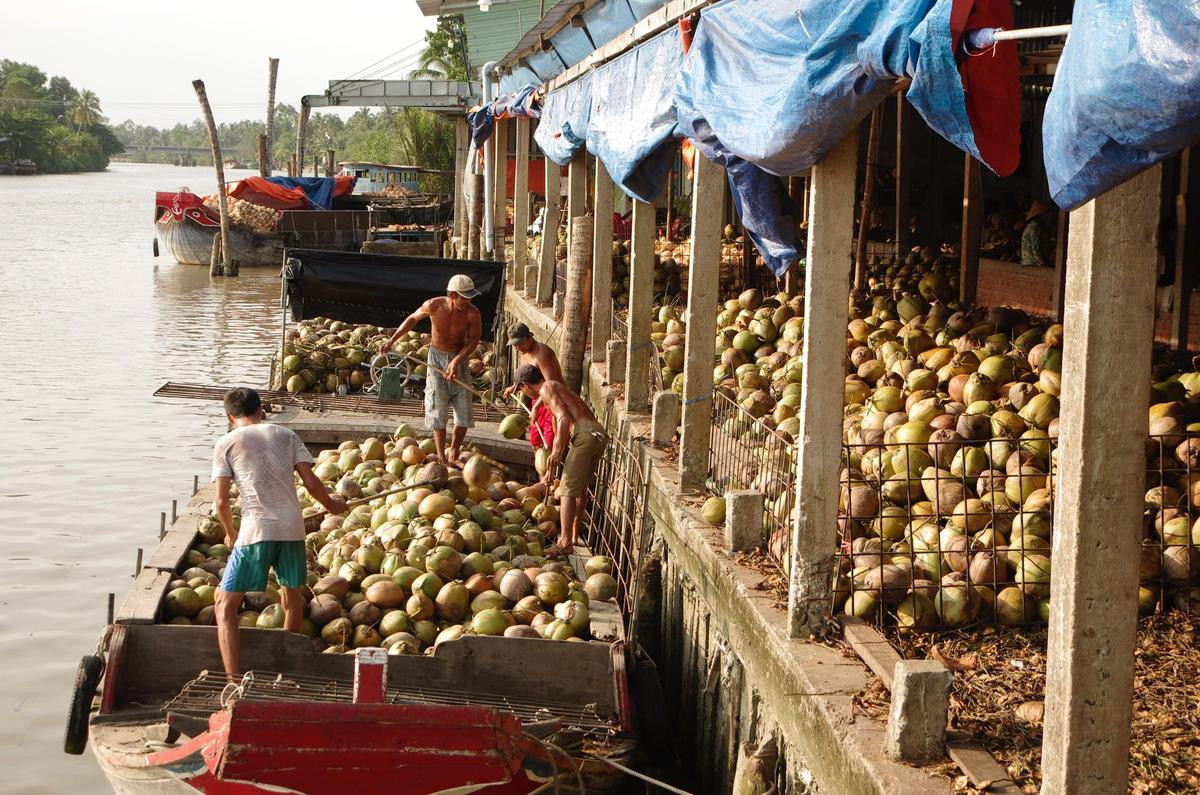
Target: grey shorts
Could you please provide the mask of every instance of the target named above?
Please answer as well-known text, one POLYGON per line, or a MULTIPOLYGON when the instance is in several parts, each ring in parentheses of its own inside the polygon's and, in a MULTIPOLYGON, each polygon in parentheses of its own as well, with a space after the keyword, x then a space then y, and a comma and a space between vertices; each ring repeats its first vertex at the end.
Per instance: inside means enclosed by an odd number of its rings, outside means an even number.
MULTIPOLYGON (((428 353, 428 362, 431 367, 427 372, 425 390, 425 427, 430 430, 444 430, 447 426, 448 412, 452 410, 456 427, 467 428, 473 427, 473 415, 472 394, 463 386, 449 381, 432 369, 434 367, 445 371, 456 354, 438 350, 431 347, 428 353)), ((453 375, 465 384, 470 384, 473 380, 465 359, 458 372, 453 375)))

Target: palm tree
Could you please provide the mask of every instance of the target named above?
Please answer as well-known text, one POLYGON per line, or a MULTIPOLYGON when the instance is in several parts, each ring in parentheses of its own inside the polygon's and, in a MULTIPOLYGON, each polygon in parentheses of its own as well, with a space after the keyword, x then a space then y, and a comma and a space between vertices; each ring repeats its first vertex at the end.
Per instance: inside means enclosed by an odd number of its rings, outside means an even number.
POLYGON ((401 161, 410 165, 447 170, 453 168, 454 158, 454 141, 452 127, 433 114, 420 109, 404 108, 390 119, 401 161))
POLYGON ((84 129, 89 129, 100 120, 102 113, 99 99, 96 94, 89 90, 83 90, 74 98, 69 103, 67 114, 71 122, 75 124, 77 133, 84 129))

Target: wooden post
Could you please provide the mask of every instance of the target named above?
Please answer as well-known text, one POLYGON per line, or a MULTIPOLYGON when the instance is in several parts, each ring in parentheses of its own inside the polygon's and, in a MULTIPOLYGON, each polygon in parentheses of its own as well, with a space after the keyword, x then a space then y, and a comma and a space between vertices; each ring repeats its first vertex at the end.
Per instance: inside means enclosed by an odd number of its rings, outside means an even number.
POLYGON ((685 333, 684 375, 679 468, 681 487, 684 491, 696 491, 703 487, 709 468, 711 413, 715 344, 711 320, 718 312, 722 210, 724 175, 720 166, 699 155, 695 159, 692 190, 692 225, 685 333))
POLYGON ((675 191, 675 172, 672 170, 668 172, 667 179, 666 211, 665 222, 665 231, 664 238, 670 242, 671 237, 671 230, 675 215, 674 211, 675 191))
POLYGON ((467 258, 475 260, 482 259, 483 192, 485 188, 484 174, 478 169, 471 175, 472 181, 472 190, 470 200, 470 213, 467 232, 467 258))
POLYGON ((898 259, 906 256, 912 245, 910 238, 911 204, 912 135, 915 122, 911 106, 906 102, 905 95, 902 91, 896 95, 897 117, 896 137, 895 224, 896 228, 894 233, 898 259))
POLYGON ((960 243, 960 261, 961 265, 960 286, 960 301, 966 304, 975 303, 977 291, 983 214, 982 207, 980 163, 969 154, 965 155, 962 209, 962 231, 960 243))
POLYGON ((1145 462, 1142 445, 1128 442, 1145 437, 1149 392, 1144 389, 1129 390, 1116 373, 1143 380, 1151 372, 1161 169, 1157 165, 1072 212, 1068 252, 1058 467, 1055 498, 1054 579, 1050 608, 1042 758, 1042 793, 1125 793, 1127 784, 1145 462))
POLYGON ((625 386, 625 412, 629 414, 644 414, 648 412, 650 356, 654 349, 650 336, 652 319, 655 224, 655 204, 633 200, 631 262, 625 386))
POLYGON ((1058 210, 1057 215, 1057 236, 1055 250, 1055 268, 1052 301, 1054 316, 1058 322, 1062 322, 1065 314, 1066 270, 1067 243, 1069 235, 1069 213, 1058 210))
POLYGON ((594 193, 594 221, 592 267, 593 273, 591 339, 590 337, 591 358, 594 363, 606 361, 607 344, 611 337, 612 327, 612 264, 614 185, 604 165, 599 158, 594 158, 595 168, 594 193))
POLYGON ((857 126, 812 169, 805 298, 803 365, 797 471, 797 508, 791 542, 789 600, 789 636, 802 637, 826 623, 830 609, 833 556, 837 546, 838 475, 841 465, 843 379, 829 376, 844 371, 847 312, 846 289, 850 275, 858 143, 857 126))
POLYGON ((260 176, 266 177, 267 148, 266 139, 266 134, 261 134, 256 137, 256 154, 259 168, 260 176))
POLYGON ((536 302, 543 305, 550 304, 555 288, 555 276, 557 233, 560 211, 560 189, 561 171, 559 166, 547 157, 545 163, 545 219, 542 227, 540 268, 538 274, 536 302))
POLYGON ((306 104, 302 104, 299 113, 297 130, 296 151, 297 176, 303 176, 303 170, 305 162, 305 148, 307 129, 311 108, 306 104))
MULTIPOLYGON (((580 150, 568 165, 567 204, 567 246, 569 250, 572 246, 572 240, 571 235, 576 231, 571 219, 587 214, 587 176, 588 166, 586 150, 580 150)), ((590 254, 590 234, 589 236, 589 256, 590 254)))
POLYGON ((215 167, 217 182, 218 203, 220 218, 220 248, 221 254, 220 275, 210 263, 210 275, 238 276, 238 266, 230 260, 228 243, 229 237, 228 207, 221 150, 217 130, 203 81, 198 79, 192 83, 202 109, 209 135, 209 141, 215 167))
POLYGON ((335 175, 336 164, 335 155, 335 149, 326 149, 326 172, 325 176, 330 177, 335 175))
POLYGON ((1174 256, 1175 274, 1173 287, 1172 346, 1177 353, 1186 353, 1188 348, 1188 323, 1190 311, 1190 296, 1192 285, 1191 270, 1188 266, 1190 257, 1188 218, 1188 197, 1192 175, 1190 167, 1191 148, 1185 148, 1179 155, 1179 185, 1175 199, 1175 247, 1174 256))
POLYGON ((265 178, 272 175, 273 148, 274 142, 275 100, 279 58, 269 58, 269 77, 266 125, 266 148, 267 156, 264 162, 260 162, 260 175, 265 178))
POLYGON ((879 141, 881 130, 883 108, 882 104, 875 107, 871 114, 864 179, 863 194, 860 211, 860 220, 856 245, 854 279, 853 283, 855 288, 862 289, 866 283, 866 246, 871 214, 874 208, 874 185, 877 173, 879 141))
POLYGON ((292 153, 290 157, 289 176, 297 177, 301 176, 300 171, 300 165, 295 153, 292 153))
MULTIPOLYGON (((565 383, 569 389, 577 393, 581 391, 584 371, 583 363, 586 344, 591 300, 591 280, 592 228, 594 224, 591 216, 585 214, 569 217, 569 242, 567 256, 567 280, 564 300, 563 367, 565 383)), ((574 160, 571 166, 572 170, 582 170, 586 165, 586 156, 580 154, 575 161, 582 161, 577 168, 574 160)))
POLYGON ((505 245, 507 221, 507 185, 508 143, 510 120, 497 120, 494 127, 493 142, 495 153, 493 164, 494 191, 493 196, 493 223, 495 239, 493 259, 499 261, 505 261, 505 245))
POLYGON ((466 257, 467 247, 467 232, 469 217, 469 211, 465 197, 468 181, 471 177, 467 172, 467 162, 469 154, 469 132, 465 117, 459 117, 454 120, 455 140, 454 186, 453 216, 454 220, 454 236, 457 240, 457 256, 461 258, 466 257))
POLYGON ((529 196, 528 183, 529 161, 530 121, 528 117, 518 117, 515 121, 515 150, 513 204, 514 208, 513 237, 514 286, 517 290, 524 291, 526 270, 528 263, 527 229, 529 222, 529 196))

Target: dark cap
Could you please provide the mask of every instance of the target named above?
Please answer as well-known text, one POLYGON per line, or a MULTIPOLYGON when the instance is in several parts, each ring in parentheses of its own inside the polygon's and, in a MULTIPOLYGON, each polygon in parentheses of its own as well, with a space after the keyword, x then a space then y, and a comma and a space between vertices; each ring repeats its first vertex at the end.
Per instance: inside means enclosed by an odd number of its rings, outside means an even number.
POLYGON ((542 383, 544 378, 539 368, 535 365, 531 364, 527 364, 519 368, 516 373, 514 381, 514 386, 518 388, 525 384, 536 385, 542 383))
POLYGON ((527 325, 523 323, 517 323, 509 330, 509 345, 516 345, 522 342, 526 339, 533 337, 527 325))

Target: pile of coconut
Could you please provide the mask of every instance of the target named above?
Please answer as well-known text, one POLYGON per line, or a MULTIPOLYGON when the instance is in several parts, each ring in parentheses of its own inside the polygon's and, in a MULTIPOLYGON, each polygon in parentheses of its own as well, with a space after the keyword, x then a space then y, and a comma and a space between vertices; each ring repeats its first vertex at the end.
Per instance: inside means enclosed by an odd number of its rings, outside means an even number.
MULTIPOLYGON (((343 385, 346 392, 358 392, 371 383, 371 366, 382 367, 396 364, 395 357, 390 360, 379 353, 381 345, 391 337, 396 329, 364 324, 355 324, 319 317, 299 322, 291 331, 289 338, 276 352, 278 363, 276 385, 290 392, 335 393, 343 385)), ((430 335, 412 331, 402 336, 392 348, 397 355, 410 357, 403 364, 417 376, 426 376, 430 335)), ((478 391, 485 391, 491 386, 494 357, 490 343, 481 343, 467 363, 478 391)))
MULTIPOLYGON (((557 533, 559 517, 555 501, 542 484, 525 485, 504 480, 484 456, 472 456, 460 471, 432 461, 433 441, 418 439, 411 428, 402 424, 390 440, 348 441, 319 455, 313 471, 331 488, 349 499, 375 496, 343 516, 325 516, 305 540, 309 555, 305 615, 301 630, 329 654, 380 645, 394 654, 416 654, 467 634, 582 641, 589 637, 589 603, 614 599, 616 591, 612 560, 598 555, 587 560, 582 572, 545 554, 546 539, 557 533)), ((163 601, 162 620, 176 624, 212 624, 216 589, 230 552, 216 516, 207 517, 163 601)), ((242 626, 280 629, 285 619, 273 576, 267 591, 247 593, 238 615, 242 626)), ((298 482, 297 492, 307 517, 322 511, 298 482)))

